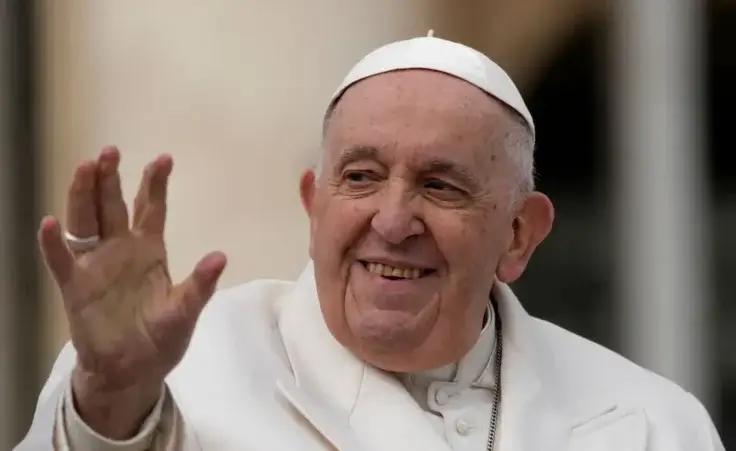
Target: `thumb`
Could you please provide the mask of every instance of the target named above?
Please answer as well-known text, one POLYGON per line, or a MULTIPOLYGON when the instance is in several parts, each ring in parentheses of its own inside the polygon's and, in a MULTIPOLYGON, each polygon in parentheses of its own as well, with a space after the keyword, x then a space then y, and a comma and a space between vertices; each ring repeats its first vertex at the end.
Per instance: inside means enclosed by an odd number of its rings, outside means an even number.
POLYGON ((214 293, 218 282, 227 262, 226 256, 220 252, 212 252, 204 257, 198 262, 193 271, 177 288, 179 292, 180 304, 184 318, 190 318, 196 321, 200 313, 214 293))

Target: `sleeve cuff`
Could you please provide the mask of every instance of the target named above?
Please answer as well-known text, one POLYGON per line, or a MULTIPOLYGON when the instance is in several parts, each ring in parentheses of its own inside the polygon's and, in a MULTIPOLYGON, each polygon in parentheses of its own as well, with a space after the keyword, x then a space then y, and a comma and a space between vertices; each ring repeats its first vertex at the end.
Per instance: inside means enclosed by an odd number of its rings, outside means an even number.
POLYGON ((162 416, 164 402, 169 392, 164 384, 162 388, 162 394, 151 412, 144 422, 139 432, 133 438, 122 441, 111 440, 100 435, 87 425, 80 417, 74 405, 71 381, 65 391, 59 404, 57 419, 57 444, 63 450, 86 451, 145 451, 150 448, 162 416))

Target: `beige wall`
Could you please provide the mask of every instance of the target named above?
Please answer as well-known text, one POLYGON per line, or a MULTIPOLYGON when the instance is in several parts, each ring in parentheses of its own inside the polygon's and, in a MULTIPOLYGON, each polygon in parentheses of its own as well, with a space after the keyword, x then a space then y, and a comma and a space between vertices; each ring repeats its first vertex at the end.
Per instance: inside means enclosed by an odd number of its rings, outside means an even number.
MULTIPOLYGON (((173 277, 183 278, 199 257, 212 249, 226 250, 231 260, 222 285, 228 286, 259 277, 295 277, 306 259, 307 229, 297 193, 299 172, 313 161, 319 143, 320 119, 326 100, 348 68, 367 50, 391 40, 425 33, 429 27, 442 28, 437 1, 422 0, 346 2, 338 0, 282 0, 273 2, 224 0, 113 1, 73 0, 45 2, 43 17, 43 60, 45 112, 44 161, 46 210, 58 214, 63 212, 66 188, 77 161, 94 156, 100 147, 110 143, 121 147, 124 190, 129 199, 133 196, 143 165, 160 152, 170 152, 176 160, 170 192, 170 213, 167 233, 173 277)), ((66 322, 51 284, 49 290, 47 365, 66 338, 66 322)))

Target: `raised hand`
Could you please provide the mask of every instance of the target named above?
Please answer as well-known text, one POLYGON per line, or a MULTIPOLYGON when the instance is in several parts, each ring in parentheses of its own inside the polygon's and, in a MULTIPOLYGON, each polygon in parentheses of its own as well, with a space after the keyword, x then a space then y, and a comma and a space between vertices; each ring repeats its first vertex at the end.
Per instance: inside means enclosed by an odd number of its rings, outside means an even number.
POLYGON ((121 155, 116 148, 105 148, 97 160, 79 164, 69 191, 66 233, 55 218, 47 217, 42 220, 38 236, 44 259, 61 292, 78 360, 73 377, 73 389, 78 410, 86 422, 99 432, 111 438, 123 438, 132 434, 158 398, 165 376, 178 364, 185 352, 199 314, 213 293, 226 263, 225 255, 216 252, 206 255, 182 283, 173 284, 169 275, 164 238, 167 186, 173 163, 170 156, 162 155, 146 166, 134 204, 131 221, 122 195, 118 167, 121 155))

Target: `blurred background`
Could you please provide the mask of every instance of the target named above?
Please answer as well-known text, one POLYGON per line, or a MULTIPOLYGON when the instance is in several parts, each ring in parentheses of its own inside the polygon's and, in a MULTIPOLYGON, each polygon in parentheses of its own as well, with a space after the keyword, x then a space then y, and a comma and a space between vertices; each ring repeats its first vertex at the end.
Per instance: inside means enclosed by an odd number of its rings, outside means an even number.
POLYGON ((298 174, 316 158, 325 103, 348 69, 365 53, 390 41, 424 35, 431 27, 439 37, 460 41, 486 53, 508 71, 523 92, 538 125, 537 165, 539 186, 557 205, 557 225, 515 288, 529 311, 618 351, 642 365, 677 381, 705 402, 728 448, 736 447, 736 333, 730 326, 736 322, 736 187, 732 107, 736 104, 736 3, 728 0, 487 0, 257 1, 131 0, 124 2, 81 0, 0 0, 0 450, 11 449, 28 429, 38 393, 68 332, 59 298, 40 261, 34 233, 43 213, 62 214, 67 186, 76 164, 110 143, 121 147, 124 190, 131 197, 145 163, 162 151, 174 155, 175 169, 170 191, 169 250, 174 278, 183 277, 199 257, 214 248, 229 252, 224 287, 261 277, 295 278, 307 258, 307 223, 298 200, 298 174))

